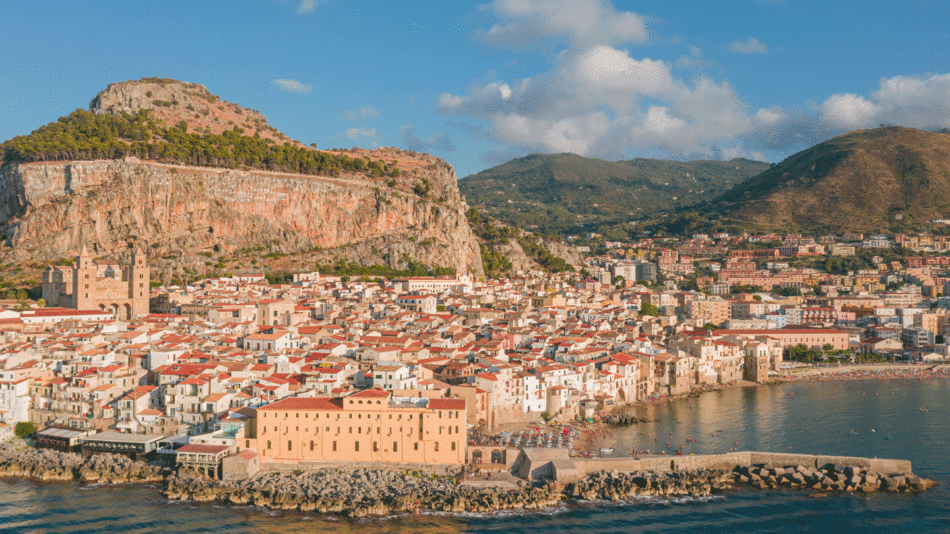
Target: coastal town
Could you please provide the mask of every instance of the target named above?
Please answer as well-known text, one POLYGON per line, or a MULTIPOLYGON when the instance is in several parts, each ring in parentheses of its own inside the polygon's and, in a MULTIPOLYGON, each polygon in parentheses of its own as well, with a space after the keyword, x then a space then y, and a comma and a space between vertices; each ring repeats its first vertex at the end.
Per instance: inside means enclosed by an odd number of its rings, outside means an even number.
MULTIPOLYGON (((885 236, 810 239, 799 236, 731 236, 724 234, 681 241, 645 239, 633 244, 608 243, 605 254, 589 257, 569 273, 526 272, 504 279, 477 279, 470 275, 354 279, 315 272, 294 273, 291 283, 273 284, 262 272, 195 280, 183 287, 150 287, 148 262, 138 249, 127 266, 94 257, 84 248, 69 266, 49 266, 43 276, 43 307, 11 303, 0 314, 3 341, 0 377, 0 433, 29 429, 39 447, 87 454, 110 452, 197 470, 211 477, 247 478, 262 469, 336 462, 457 466, 507 462, 478 447, 487 438, 544 423, 595 422, 617 407, 733 384, 767 382, 820 362, 945 362, 950 301, 941 298, 950 279, 946 240, 885 236), (804 258, 850 258, 866 246, 877 252, 900 246, 903 262, 872 256, 876 268, 838 274, 794 265, 804 258)), ((571 456, 589 454, 578 444, 561 440, 541 445, 566 448, 571 456)))

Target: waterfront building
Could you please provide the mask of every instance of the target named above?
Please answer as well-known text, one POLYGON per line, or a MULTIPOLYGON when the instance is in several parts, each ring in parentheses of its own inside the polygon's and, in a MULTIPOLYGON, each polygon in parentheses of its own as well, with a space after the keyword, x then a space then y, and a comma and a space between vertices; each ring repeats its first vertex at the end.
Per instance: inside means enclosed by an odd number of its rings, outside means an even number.
POLYGON ((262 462, 365 462, 443 464, 462 464, 466 457, 466 399, 422 398, 398 398, 388 391, 370 389, 339 398, 289 398, 258 408, 256 439, 245 439, 245 447, 254 449, 260 454, 262 462))

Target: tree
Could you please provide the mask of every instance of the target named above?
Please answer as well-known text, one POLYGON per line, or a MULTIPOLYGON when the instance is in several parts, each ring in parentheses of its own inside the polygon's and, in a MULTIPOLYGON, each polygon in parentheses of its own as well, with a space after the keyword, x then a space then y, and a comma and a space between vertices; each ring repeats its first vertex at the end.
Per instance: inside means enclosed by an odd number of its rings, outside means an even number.
POLYGON ((31 422, 20 422, 15 424, 15 435, 21 438, 28 437, 33 435, 37 432, 37 428, 35 424, 31 422))
POLYGON ((650 303, 643 303, 640 308, 639 314, 642 316, 659 316, 659 311, 657 306, 650 303))
POLYGON ((44 299, 43 298, 39 298, 36 302, 38 307, 42 308, 46 306, 46 303, 44 299))
POLYGON ((703 325, 703 328, 707 330, 713 330, 713 331, 718 329, 718 326, 712 323, 707 323, 703 325))
POLYGON ((551 419, 551 415, 546 411, 545 411, 541 413, 540 416, 545 422, 547 422, 551 419))

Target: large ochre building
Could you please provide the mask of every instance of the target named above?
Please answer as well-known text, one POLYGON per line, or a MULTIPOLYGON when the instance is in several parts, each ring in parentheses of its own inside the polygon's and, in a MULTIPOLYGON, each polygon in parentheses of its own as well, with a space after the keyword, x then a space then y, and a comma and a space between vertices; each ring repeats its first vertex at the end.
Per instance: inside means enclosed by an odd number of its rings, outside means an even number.
POLYGON ((75 262, 69 267, 50 266, 43 272, 42 295, 47 305, 80 310, 100 310, 110 312, 117 320, 130 320, 149 313, 150 271, 141 249, 137 249, 132 253, 130 264, 123 267, 112 261, 94 261, 85 245, 75 262))
POLYGON ((244 445, 257 450, 262 462, 300 462, 309 461, 450 464, 463 464, 466 457, 466 400, 454 398, 393 398, 391 392, 372 388, 341 398, 288 398, 257 409, 256 439, 246 439, 244 445))

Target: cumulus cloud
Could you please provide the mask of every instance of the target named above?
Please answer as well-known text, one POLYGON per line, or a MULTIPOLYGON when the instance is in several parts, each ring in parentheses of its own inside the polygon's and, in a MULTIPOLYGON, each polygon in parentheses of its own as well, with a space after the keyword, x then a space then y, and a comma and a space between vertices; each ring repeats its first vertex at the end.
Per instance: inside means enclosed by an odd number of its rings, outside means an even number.
POLYGON ((310 93, 314 87, 310 84, 306 84, 290 79, 275 79, 270 84, 285 92, 304 93, 310 93))
POLYGON ((751 36, 747 41, 743 42, 736 41, 730 44, 730 49, 732 52, 744 54, 761 53, 767 52, 767 46, 751 36))
POLYGON ((679 156, 713 156, 714 147, 739 144, 736 139, 773 119, 774 112, 753 113, 729 84, 702 77, 690 83, 673 76, 671 64, 650 58, 636 59, 627 52, 604 44, 577 50, 567 49, 557 56, 553 70, 533 77, 510 81, 492 80, 471 86, 465 95, 443 93, 438 99, 437 110, 444 115, 466 117, 487 123, 489 138, 503 145, 519 147, 521 151, 568 152, 609 159, 645 151, 662 151, 679 156))
POLYGON ((879 80, 878 88, 866 95, 843 93, 830 95, 812 112, 801 111, 789 112, 777 107, 760 110, 756 115, 758 127, 746 137, 748 142, 762 148, 782 153, 803 148, 855 129, 872 128, 884 123, 923 129, 950 127, 950 100, 946 99, 950 91, 950 74, 928 76, 896 76, 879 80))
POLYGON ((379 117, 381 113, 373 107, 368 105, 355 110, 346 110, 340 118, 341 121, 348 122, 353 122, 369 118, 379 117))
POLYGON ((575 44, 612 44, 645 41, 649 35, 644 17, 632 12, 617 10, 606 0, 496 0, 480 6, 482 10, 490 12, 501 20, 479 34, 482 40, 490 45, 503 47, 526 48, 534 45, 546 38, 557 38, 566 39, 575 44))
MULTIPOLYGON (((867 94, 836 94, 808 109, 787 109, 777 106, 754 108, 742 98, 728 81, 703 75, 684 77, 679 69, 703 69, 702 51, 694 46, 674 63, 635 54, 620 44, 646 39, 646 30, 636 30, 643 18, 629 12, 626 24, 615 26, 609 15, 624 15, 602 0, 540 2, 535 0, 499 0, 481 7, 497 16, 497 23, 479 35, 488 44, 511 47, 537 46, 536 51, 549 57, 551 67, 545 71, 525 78, 504 79, 493 74, 462 91, 444 92, 437 98, 436 112, 467 126, 467 135, 498 146, 482 157, 487 164, 533 152, 569 152, 605 159, 617 159, 646 154, 675 158, 778 158, 847 131, 887 123, 924 128, 950 126, 950 73, 926 77, 898 76, 881 80, 877 89, 867 94), (585 6, 585 13, 572 11, 578 4, 585 6), (552 44, 551 38, 561 39, 561 44, 552 44)), ((747 41, 733 43, 732 50, 738 53, 767 53, 767 46, 751 36, 747 41)), ((437 139, 422 140, 405 127, 402 134, 410 146, 427 147, 437 139)))
POLYGON ((883 123, 920 128, 945 127, 950 126, 950 101, 947 97, 950 93, 950 73, 926 77, 912 76, 898 76, 880 79, 878 89, 865 96, 847 93, 830 95, 818 108, 818 121, 827 129, 844 131, 853 129, 873 127, 883 123))
POLYGON ((860 96, 852 94, 831 95, 820 107, 820 116, 824 123, 834 128, 841 129, 851 129, 864 128, 872 125, 875 118, 880 112, 880 107, 860 96))
POLYGON ((405 125, 400 128, 400 132, 404 139, 407 149, 419 152, 429 152, 435 150, 446 152, 455 152, 456 146, 447 135, 441 133, 424 140, 415 135, 412 125, 405 125))

